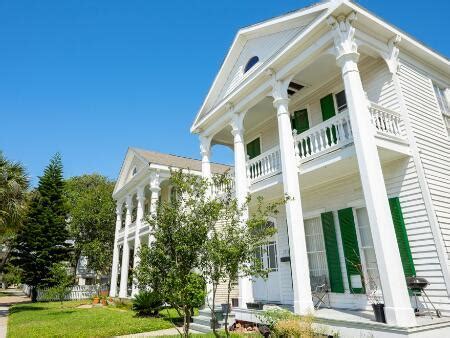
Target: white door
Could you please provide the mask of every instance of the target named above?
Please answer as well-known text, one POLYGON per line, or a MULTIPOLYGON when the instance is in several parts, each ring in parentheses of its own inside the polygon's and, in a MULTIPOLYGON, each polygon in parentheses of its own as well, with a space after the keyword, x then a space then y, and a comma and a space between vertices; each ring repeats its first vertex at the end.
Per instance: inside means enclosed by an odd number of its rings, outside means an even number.
POLYGON ((259 252, 257 253, 265 269, 269 271, 267 279, 259 278, 254 279, 254 289, 253 287, 255 301, 270 302, 275 302, 277 303, 281 301, 279 278, 277 245, 276 241, 271 241, 265 246, 260 248, 259 252))
POLYGON ((305 234, 306 245, 311 284, 313 288, 317 285, 322 283, 325 278, 328 282, 328 270, 322 225, 320 216, 313 218, 304 220, 305 234))

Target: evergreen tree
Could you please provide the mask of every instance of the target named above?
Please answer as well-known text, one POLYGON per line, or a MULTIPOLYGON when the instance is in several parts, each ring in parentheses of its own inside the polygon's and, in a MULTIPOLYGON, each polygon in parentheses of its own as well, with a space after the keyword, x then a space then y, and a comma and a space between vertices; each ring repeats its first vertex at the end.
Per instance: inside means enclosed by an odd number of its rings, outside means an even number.
POLYGON ((44 172, 43 176, 39 178, 39 183, 37 188, 33 193, 28 214, 23 227, 18 234, 16 245, 16 259, 17 265, 21 267, 23 271, 23 282, 32 287, 32 301, 36 301, 37 292, 36 288, 42 286, 51 286, 51 269, 54 264, 68 259, 70 246, 68 242, 68 232, 66 226, 66 205, 63 198, 64 194, 63 168, 60 155, 56 154, 51 160, 44 172))

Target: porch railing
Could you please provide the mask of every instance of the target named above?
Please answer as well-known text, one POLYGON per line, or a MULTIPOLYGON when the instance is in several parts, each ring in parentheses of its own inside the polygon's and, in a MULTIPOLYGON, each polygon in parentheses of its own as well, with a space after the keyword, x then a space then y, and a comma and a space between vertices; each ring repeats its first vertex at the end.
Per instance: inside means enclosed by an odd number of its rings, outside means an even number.
POLYGON ((277 174, 281 172, 281 164, 280 151, 279 146, 276 146, 256 157, 247 161, 247 176, 251 184, 263 179, 277 174))
POLYGON ((377 133, 383 135, 396 138, 405 139, 405 130, 403 120, 401 116, 398 112, 386 108, 372 102, 369 107, 371 118, 371 123, 375 126, 377 133))
POLYGON ((341 147, 353 141, 353 136, 348 112, 343 112, 329 119, 324 122, 319 124, 300 134, 296 134, 294 130, 294 146, 297 159, 301 162, 317 157, 325 151, 332 151, 333 149, 341 147))

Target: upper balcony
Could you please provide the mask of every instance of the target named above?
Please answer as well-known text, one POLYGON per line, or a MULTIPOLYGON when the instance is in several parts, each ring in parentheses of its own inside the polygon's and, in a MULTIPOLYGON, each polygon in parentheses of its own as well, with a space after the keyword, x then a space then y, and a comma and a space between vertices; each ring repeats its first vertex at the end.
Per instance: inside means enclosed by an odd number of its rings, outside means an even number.
MULTIPOLYGON (((353 134, 348 111, 345 110, 329 119, 316 125, 304 132, 298 135, 294 129, 294 143, 297 165, 301 174, 307 173, 348 157, 356 156, 353 145, 353 134)), ((384 159, 394 158, 396 153, 401 156, 409 153, 405 126, 402 116, 397 112, 371 102, 369 109, 378 147, 380 152, 380 156, 384 159)), ((280 174, 282 170, 279 146, 276 146, 247 161, 247 175, 251 186, 267 179, 280 174)))

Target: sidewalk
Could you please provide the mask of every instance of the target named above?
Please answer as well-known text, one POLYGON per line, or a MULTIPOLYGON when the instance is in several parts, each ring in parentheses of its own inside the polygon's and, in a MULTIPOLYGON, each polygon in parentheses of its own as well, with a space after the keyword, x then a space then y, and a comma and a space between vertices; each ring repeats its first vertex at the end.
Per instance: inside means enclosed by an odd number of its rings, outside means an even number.
POLYGON ((14 304, 29 301, 29 298, 25 296, 21 290, 17 289, 5 289, 7 290, 0 289, 1 292, 9 293, 7 296, 0 296, 0 338, 6 338, 7 326, 9 307, 14 304))
MULTIPOLYGON (((154 337, 171 336, 175 336, 179 335, 178 331, 174 328, 170 328, 170 329, 159 330, 150 332, 146 332, 134 334, 119 336, 115 338, 135 338, 154 337)), ((193 331, 195 330, 190 330, 190 333, 195 334, 201 334, 201 332, 193 331)), ((182 327, 178 329, 182 330, 182 327)))

